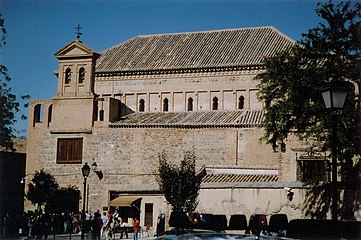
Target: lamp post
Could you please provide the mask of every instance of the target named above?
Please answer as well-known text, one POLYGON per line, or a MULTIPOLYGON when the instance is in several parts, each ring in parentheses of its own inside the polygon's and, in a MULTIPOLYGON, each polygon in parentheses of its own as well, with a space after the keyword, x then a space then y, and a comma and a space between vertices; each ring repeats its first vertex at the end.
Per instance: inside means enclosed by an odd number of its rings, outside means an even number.
POLYGON ((99 171, 97 171, 97 165, 95 161, 91 166, 91 169, 90 167, 88 164, 89 163, 85 163, 82 168, 82 173, 84 181, 83 184, 84 184, 83 189, 83 199, 82 218, 82 222, 81 235, 81 239, 84 239, 85 229, 85 217, 86 199, 86 182, 91 170, 92 169, 97 175, 100 181, 103 177, 103 174, 101 170, 99 171))
POLYGON ((86 182, 90 172, 90 168, 88 164, 89 163, 85 163, 82 168, 82 173, 84 181, 83 200, 82 218, 81 240, 82 239, 84 239, 85 221, 85 214, 86 190, 86 182))
POLYGON ((332 150, 332 160, 331 164, 332 168, 332 174, 331 178, 332 188, 332 206, 331 211, 332 215, 332 219, 336 221, 338 220, 337 213, 337 204, 338 200, 337 185, 337 115, 335 114, 337 110, 342 110, 347 96, 347 89, 343 88, 333 87, 329 87, 322 90, 322 94, 323 100, 325 104, 326 109, 331 109, 332 125, 332 140, 331 144, 332 150))

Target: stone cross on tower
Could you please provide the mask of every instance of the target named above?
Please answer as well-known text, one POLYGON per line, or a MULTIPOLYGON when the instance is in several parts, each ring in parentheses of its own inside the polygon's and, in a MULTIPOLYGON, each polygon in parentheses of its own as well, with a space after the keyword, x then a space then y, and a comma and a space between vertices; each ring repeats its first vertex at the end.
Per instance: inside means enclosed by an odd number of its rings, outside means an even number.
POLYGON ((80 36, 83 34, 79 31, 82 29, 78 23, 78 26, 76 27, 77 33, 76 31, 78 41, 80 41, 80 36))

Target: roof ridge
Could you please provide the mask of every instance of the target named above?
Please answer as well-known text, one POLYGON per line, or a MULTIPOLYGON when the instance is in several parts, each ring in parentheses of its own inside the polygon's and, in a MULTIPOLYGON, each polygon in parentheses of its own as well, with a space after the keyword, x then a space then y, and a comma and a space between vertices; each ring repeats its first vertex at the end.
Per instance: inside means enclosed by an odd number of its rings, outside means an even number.
POLYGON ((177 35, 189 34, 206 33, 220 32, 231 31, 241 30, 258 29, 263 29, 268 28, 276 30, 281 33, 278 29, 273 26, 256 26, 258 27, 253 27, 235 28, 218 29, 210 30, 204 30, 194 31, 176 32, 165 33, 153 34, 144 34, 138 35, 132 38, 133 39, 139 37, 151 37, 158 36, 177 35))
POLYGON ((96 68, 96 72, 137 72, 142 71, 151 74, 159 74, 153 70, 171 71, 170 70, 214 68, 233 67, 258 66, 262 65, 262 59, 271 56, 277 52, 288 49, 295 43, 273 26, 258 26, 260 27, 236 28, 188 32, 168 33, 144 35, 139 35, 105 50, 101 52, 101 56, 97 61, 96 68))
POLYGON ((283 33, 273 26, 256 26, 258 27, 254 27, 234 28, 219 29, 209 30, 190 31, 186 32, 172 32, 168 33, 150 34, 144 34, 136 35, 130 38, 123 42, 121 42, 109 48, 99 51, 102 53, 117 47, 120 45, 138 38, 153 37, 159 36, 176 35, 190 34, 203 33, 221 32, 232 31, 240 30, 259 29, 268 29, 266 28, 272 29, 276 31, 286 38, 291 41, 295 41, 283 33))
POLYGON ((271 26, 269 27, 271 28, 275 31, 280 35, 287 39, 288 40, 294 42, 295 42, 297 41, 292 38, 288 36, 275 27, 271 26))

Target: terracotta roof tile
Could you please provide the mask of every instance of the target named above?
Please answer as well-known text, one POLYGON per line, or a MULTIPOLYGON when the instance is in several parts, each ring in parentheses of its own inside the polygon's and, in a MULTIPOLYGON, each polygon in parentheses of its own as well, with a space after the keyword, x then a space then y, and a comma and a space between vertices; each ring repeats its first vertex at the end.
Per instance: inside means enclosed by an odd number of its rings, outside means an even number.
POLYGON ((184 112, 140 112, 127 115, 120 120, 108 125, 113 128, 146 127, 154 127, 165 128, 180 127, 184 128, 189 127, 237 127, 241 128, 258 127, 261 125, 264 115, 264 110, 219 110, 215 111, 184 112))
POLYGON ((273 27, 260 27, 256 28, 248 28, 213 31, 196 32, 169 34, 138 36, 106 50, 102 52, 100 58, 97 60, 96 73, 105 72, 140 71, 206 68, 223 67, 248 66, 260 65, 264 57, 273 56, 276 52, 288 49, 294 44, 294 41, 283 34, 273 27))

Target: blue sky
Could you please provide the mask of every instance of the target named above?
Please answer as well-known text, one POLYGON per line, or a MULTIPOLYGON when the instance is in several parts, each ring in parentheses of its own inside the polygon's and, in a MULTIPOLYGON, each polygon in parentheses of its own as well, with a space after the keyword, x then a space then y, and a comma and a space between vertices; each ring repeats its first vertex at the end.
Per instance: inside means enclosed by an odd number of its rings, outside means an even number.
MULTIPOLYGON (((299 40, 301 35, 317 25, 322 20, 314 13, 318 2, 323 2, 327 1, 303 0, 117 0, 0 0, 0 9, 5 19, 5 24, 7 31, 7 44, 0 49, 0 56, 1 64, 5 64, 12 79, 11 84, 15 94, 30 94, 31 99, 49 99, 56 94, 57 81, 53 73, 58 67, 54 53, 76 38, 75 29, 79 23, 82 28, 82 35, 81 40, 96 51, 102 51, 135 36, 139 35, 184 32, 265 26, 273 26, 294 40, 299 40)), ((19 120, 15 127, 20 132, 16 135, 25 136, 27 129, 27 122, 19 120)), ((26 109, 22 112, 27 113, 26 109)))

